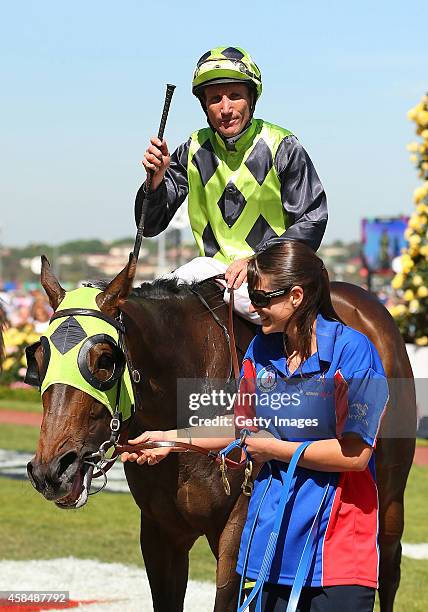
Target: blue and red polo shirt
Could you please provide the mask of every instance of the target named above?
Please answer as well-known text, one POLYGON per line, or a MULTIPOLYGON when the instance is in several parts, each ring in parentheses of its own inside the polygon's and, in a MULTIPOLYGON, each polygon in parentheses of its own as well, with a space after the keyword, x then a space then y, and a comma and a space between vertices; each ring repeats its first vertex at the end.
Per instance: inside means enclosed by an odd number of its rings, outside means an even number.
MULTIPOLYGON (((366 336, 339 322, 326 319, 319 314, 316 322, 317 352, 308 358, 292 375, 289 371, 284 353, 283 337, 280 333, 265 335, 261 332, 254 338, 245 355, 241 374, 240 397, 235 406, 236 427, 254 430, 265 429, 278 438, 293 441, 339 438, 348 433, 358 434, 368 445, 374 447, 380 423, 388 398, 388 387, 381 361, 376 349, 366 336)), ((378 500, 373 455, 367 468, 360 472, 326 473, 297 466, 279 537, 275 555, 267 581, 292 586, 307 536, 326 486, 328 490, 322 512, 313 560, 308 570, 304 586, 362 585, 376 588, 378 584, 378 500)), ((282 487, 281 473, 286 472, 287 464, 271 460, 272 480, 261 506, 250 548, 246 577, 257 579, 269 536, 272 530, 282 487)), ((265 464, 256 479, 241 540, 237 571, 242 574, 244 555, 248 545, 249 533, 269 475, 269 467, 265 464)))

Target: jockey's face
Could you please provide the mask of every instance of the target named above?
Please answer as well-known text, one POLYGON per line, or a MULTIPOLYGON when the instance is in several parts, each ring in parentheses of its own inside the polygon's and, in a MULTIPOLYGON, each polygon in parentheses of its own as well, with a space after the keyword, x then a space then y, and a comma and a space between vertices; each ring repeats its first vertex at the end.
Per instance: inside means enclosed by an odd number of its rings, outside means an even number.
POLYGON ((205 96, 206 108, 209 120, 214 129, 218 131, 223 137, 233 137, 238 135, 246 126, 250 118, 250 112, 252 101, 252 94, 247 85, 239 83, 227 83, 225 84, 215 84, 207 86, 204 92, 205 96))
MULTIPOLYGON (((299 286, 294 286, 287 295, 274 298, 271 298, 270 303, 265 307, 257 307, 250 303, 249 310, 250 313, 257 312, 261 320, 262 330, 263 334, 269 334, 284 331, 285 327, 298 306, 300 305, 303 299, 303 289, 299 286)), ((272 291, 272 286, 269 278, 265 277, 257 288, 267 292, 272 291)))

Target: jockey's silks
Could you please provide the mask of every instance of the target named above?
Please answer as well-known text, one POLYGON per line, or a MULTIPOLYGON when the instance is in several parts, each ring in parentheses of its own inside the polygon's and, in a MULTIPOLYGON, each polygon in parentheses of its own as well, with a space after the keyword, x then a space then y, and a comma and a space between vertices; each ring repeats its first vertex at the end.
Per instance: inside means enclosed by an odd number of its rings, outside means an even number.
POLYGON ((227 150, 225 143, 218 133, 209 128, 204 128, 193 133, 191 137, 187 169, 189 184, 188 208, 191 227, 201 255, 215 258, 228 264, 235 259, 251 256, 259 245, 270 239, 282 236, 290 224, 282 203, 280 181, 275 169, 274 159, 279 146, 285 137, 291 135, 289 131, 259 119, 254 119, 250 126, 236 142, 233 151, 227 150))

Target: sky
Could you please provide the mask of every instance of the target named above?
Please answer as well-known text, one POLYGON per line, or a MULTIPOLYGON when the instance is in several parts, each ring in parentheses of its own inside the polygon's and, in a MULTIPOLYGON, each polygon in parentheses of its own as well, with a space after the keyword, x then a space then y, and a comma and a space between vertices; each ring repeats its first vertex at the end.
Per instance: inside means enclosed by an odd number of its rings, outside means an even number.
POLYGON ((306 148, 327 191, 330 216, 324 242, 359 240, 362 217, 408 215, 413 209, 412 192, 419 182, 405 146, 414 139, 414 130, 406 115, 428 89, 428 54, 426 42, 426 1, 415 0, 410 4, 396 0, 324 1, 205 2, 78 0, 68 3, 49 0, 2 2, 0 23, 1 126, 0 169, 0 241, 9 247, 44 241, 54 244, 87 237, 111 240, 135 234, 133 206, 136 191, 146 176, 140 163, 150 136, 158 131, 166 83, 177 85, 165 133, 171 151, 187 139, 192 131, 205 126, 205 116, 191 92, 193 65, 206 50, 219 46, 240 46, 248 50, 262 71, 264 89, 255 115, 292 131, 306 148))

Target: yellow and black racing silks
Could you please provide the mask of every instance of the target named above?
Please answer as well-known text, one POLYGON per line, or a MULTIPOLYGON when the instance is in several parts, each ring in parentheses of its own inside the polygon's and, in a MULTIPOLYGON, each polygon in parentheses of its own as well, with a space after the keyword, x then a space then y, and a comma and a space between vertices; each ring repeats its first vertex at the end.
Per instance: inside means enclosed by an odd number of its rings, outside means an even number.
MULTIPOLYGON (((186 143, 179 146, 171 157, 171 163, 164 180, 155 192, 149 194, 144 236, 155 236, 166 228, 178 208, 188 196, 189 216, 192 230, 201 255, 215 258, 228 264, 233 260, 249 256, 270 244, 285 239, 295 239, 306 243, 316 251, 323 236, 327 220, 327 207, 324 189, 308 155, 297 139, 290 131, 259 119, 253 119, 248 128, 236 139, 224 139, 210 127, 195 131, 186 143)), ((145 189, 144 184, 137 194, 135 210, 136 222, 140 218, 145 189)))

